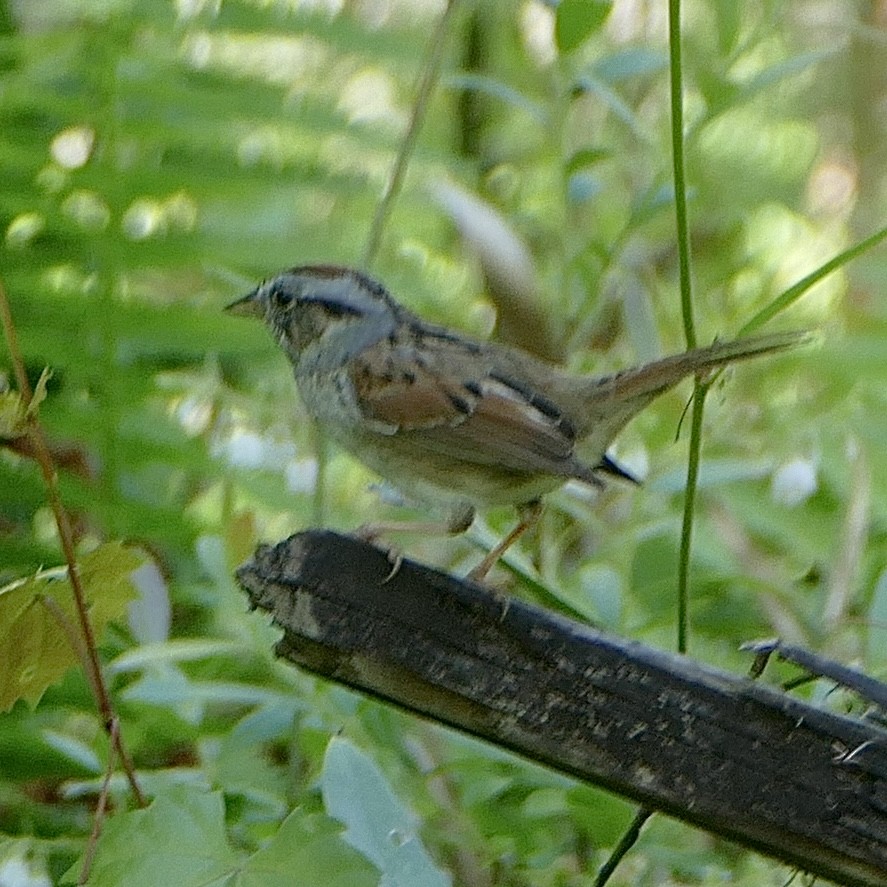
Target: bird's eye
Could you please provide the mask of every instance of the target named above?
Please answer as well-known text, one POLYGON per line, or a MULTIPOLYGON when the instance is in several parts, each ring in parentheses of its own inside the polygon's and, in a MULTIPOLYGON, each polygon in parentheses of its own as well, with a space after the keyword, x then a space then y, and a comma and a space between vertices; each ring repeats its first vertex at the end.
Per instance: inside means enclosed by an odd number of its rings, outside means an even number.
POLYGON ((270 296, 271 301, 274 306, 279 309, 286 309, 290 307, 295 300, 295 294, 290 291, 279 286, 275 286, 271 291, 270 296))

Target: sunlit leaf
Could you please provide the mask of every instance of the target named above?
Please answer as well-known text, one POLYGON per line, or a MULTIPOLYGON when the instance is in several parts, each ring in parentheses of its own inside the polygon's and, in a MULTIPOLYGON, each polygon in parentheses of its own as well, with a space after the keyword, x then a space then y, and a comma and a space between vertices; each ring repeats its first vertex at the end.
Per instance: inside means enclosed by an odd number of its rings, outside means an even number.
POLYGON ((883 227, 873 234, 832 258, 794 284, 748 321, 739 332, 741 336, 753 331, 795 303, 815 285, 826 277, 879 244, 887 238, 887 227, 883 227))
POLYGON ((406 810, 372 760, 346 740, 332 739, 325 756, 322 783, 324 802, 328 814, 346 825, 345 839, 383 872, 384 882, 392 887, 410 887, 419 883, 430 887, 445 887, 451 883, 450 878, 435 866, 418 836, 416 817, 406 810))
POLYGON ((601 27, 609 14, 612 4, 609 0, 561 0, 557 9, 555 31, 557 45, 561 52, 567 53, 577 48, 595 31, 601 27))
POLYGON ((286 818, 272 839, 245 862, 238 884, 244 887, 290 887, 296 879, 305 884, 327 885, 331 887, 371 887, 379 883, 379 873, 367 860, 345 843, 336 824, 319 814, 309 815, 298 809, 286 818))
POLYGON ((608 159, 612 156, 611 152, 604 149, 596 148, 586 148, 575 152, 567 161, 564 168, 566 174, 570 174, 589 167, 608 159))
MULTIPOLYGON (((6 651, 0 663, 0 710, 8 710, 19 698, 35 705, 49 685, 59 681, 67 669, 80 662, 58 617, 62 617, 75 632, 79 631, 71 586, 65 569, 42 571, 31 578, 18 581, 0 590, 0 647, 6 651)), ((124 615, 126 606, 136 593, 129 576, 143 562, 144 554, 118 543, 107 543, 83 557, 78 565, 95 637, 100 639, 108 622, 124 615)))
MULTIPOLYGON (((158 887, 165 884, 175 884, 184 887, 206 887, 227 884, 237 868, 241 858, 229 844, 225 832, 223 799, 221 793, 204 793, 180 786, 155 799, 147 809, 116 815, 105 821, 91 870, 89 884, 93 887, 116 887, 124 883, 133 887, 158 887)), ((64 883, 75 883, 80 863, 66 874, 64 883)))
POLYGON ((35 387, 29 404, 24 404, 20 393, 10 390, 0 390, 0 439, 6 438, 11 439, 26 433, 29 421, 36 413, 40 405, 47 397, 46 386, 52 375, 51 369, 44 368, 35 387))
POLYGON ((36 414, 40 404, 46 399, 47 393, 46 387, 53 374, 51 369, 45 367, 42 371, 34 390, 31 400, 27 407, 26 414, 28 418, 36 414))
POLYGON ((23 431, 25 409, 24 411, 20 395, 14 391, 0 391, 0 438, 10 439, 19 436, 23 431))

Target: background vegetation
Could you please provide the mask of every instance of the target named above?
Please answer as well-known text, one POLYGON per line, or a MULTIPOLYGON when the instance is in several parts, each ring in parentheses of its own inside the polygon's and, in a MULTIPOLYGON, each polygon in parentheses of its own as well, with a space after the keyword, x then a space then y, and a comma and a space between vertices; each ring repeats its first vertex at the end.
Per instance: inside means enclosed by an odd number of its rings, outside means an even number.
MULTIPOLYGON (((106 676, 149 808, 137 811, 124 777, 115 776, 90 884, 178 883, 335 884, 588 885, 633 815, 629 804, 281 665, 271 655, 275 632, 247 607, 231 576, 255 544, 318 523, 349 530, 385 508, 362 467, 318 442, 295 399, 290 370, 264 330, 221 314, 222 306, 278 268, 313 260, 362 265, 372 221, 411 113, 428 41, 443 12, 442 0, 47 0, 38 4, 0 0, 0 267, 32 383, 52 368, 41 413, 85 572, 93 597, 106 676)), ((614 3, 462 2, 451 18, 440 80, 371 270, 416 311, 483 336, 490 333, 504 293, 492 269, 505 248, 488 224, 479 236, 439 190, 456 186, 488 203, 525 245, 522 308, 542 313, 549 347, 577 369, 614 368, 683 348, 672 192, 666 4, 627 0, 614 3)), ((887 433, 886 251, 880 249, 828 277, 774 323, 822 331, 819 346, 729 372, 709 395, 691 569, 690 650, 695 657, 743 672, 740 641, 777 634, 882 675, 887 667, 887 433)), ((695 313, 700 342, 731 335, 793 282, 884 224, 887 9, 881 2, 695 0, 684 7, 685 114, 695 313)), ((615 452, 647 480, 640 490, 613 483, 602 494, 572 486, 551 497, 542 525, 494 580, 649 644, 675 648, 676 573, 687 456, 685 437, 674 442, 689 387, 664 399, 625 430, 615 452)), ((29 622, 0 598, 0 835, 0 884, 40 884, 78 877, 110 748, 84 676, 45 613, 29 622)), ((11 419, 0 455, 0 586, 27 578, 17 593, 67 597, 59 574, 34 575, 63 562, 39 467, 11 419)), ((790 874, 776 864, 662 818, 653 819, 611 884, 782 884, 790 874)), ((407 554, 459 572, 477 561, 481 543, 513 518, 494 511, 466 540, 403 539, 407 554)), ((806 691, 831 707, 849 704, 823 684, 806 691)), ((16 388, 11 361, 0 355, 0 387, 16 388)))

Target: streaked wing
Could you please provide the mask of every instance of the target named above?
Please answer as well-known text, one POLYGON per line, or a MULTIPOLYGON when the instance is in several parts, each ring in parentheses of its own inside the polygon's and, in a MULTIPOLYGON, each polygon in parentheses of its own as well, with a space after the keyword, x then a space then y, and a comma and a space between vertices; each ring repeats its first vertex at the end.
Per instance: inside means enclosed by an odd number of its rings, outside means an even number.
POLYGON ((414 331, 417 340, 393 344, 387 340, 361 352, 352 362, 350 377, 363 416, 419 448, 460 461, 528 474, 542 473, 594 482, 592 470, 574 456, 575 429, 552 402, 530 389, 526 383, 495 370, 482 349, 446 336, 414 331))

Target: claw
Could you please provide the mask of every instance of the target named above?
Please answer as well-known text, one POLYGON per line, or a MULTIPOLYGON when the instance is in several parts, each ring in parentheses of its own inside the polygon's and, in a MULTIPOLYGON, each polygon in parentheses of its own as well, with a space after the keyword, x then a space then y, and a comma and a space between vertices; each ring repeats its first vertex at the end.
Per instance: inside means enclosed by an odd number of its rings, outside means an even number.
POLYGON ((394 547, 389 547, 387 553, 388 560, 392 563, 392 567, 390 571, 382 581, 382 585, 386 584, 396 576, 400 569, 404 559, 402 552, 398 549, 394 547))
POLYGON ((392 567, 380 584, 386 584, 396 576, 404 559, 401 549, 386 542, 379 541, 381 535, 387 528, 383 525, 365 524, 357 529, 353 535, 358 539, 384 552, 392 567))

